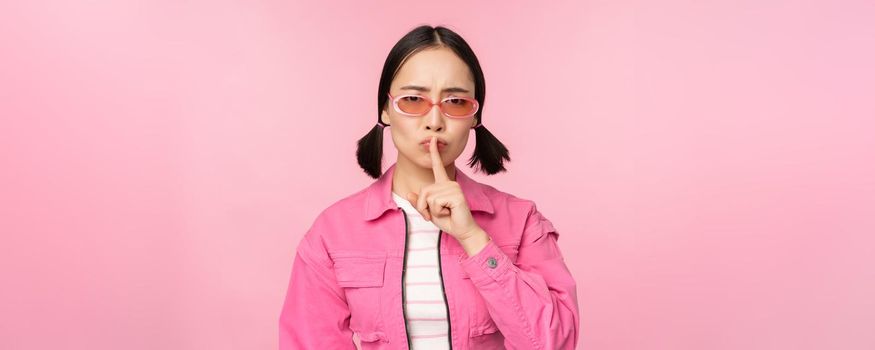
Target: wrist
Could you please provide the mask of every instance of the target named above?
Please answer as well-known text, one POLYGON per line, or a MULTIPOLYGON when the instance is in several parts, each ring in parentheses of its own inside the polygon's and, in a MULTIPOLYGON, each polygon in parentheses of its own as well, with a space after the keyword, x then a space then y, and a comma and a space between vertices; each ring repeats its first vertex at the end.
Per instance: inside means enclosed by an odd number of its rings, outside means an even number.
POLYGON ((460 244, 466 252, 469 257, 475 255, 479 252, 491 241, 491 237, 481 228, 477 228, 471 233, 464 236, 464 238, 458 240, 460 244))

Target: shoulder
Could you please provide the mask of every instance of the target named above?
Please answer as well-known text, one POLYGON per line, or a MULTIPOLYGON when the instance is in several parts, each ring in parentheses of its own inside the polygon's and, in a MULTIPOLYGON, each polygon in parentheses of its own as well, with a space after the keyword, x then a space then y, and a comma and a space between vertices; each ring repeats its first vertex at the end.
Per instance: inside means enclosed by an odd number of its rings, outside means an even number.
POLYGON ((518 216, 523 213, 532 213, 538 209, 534 200, 526 197, 522 197, 515 194, 495 187, 487 184, 479 183, 481 189, 498 213, 505 212, 518 216))
POLYGON ((483 191, 492 202, 493 206, 496 210, 496 217, 501 220, 500 216, 507 215, 504 219, 514 223, 511 225, 522 229, 524 235, 531 235, 536 236, 528 239, 535 239, 548 233, 554 233, 558 235, 553 224, 542 212, 534 199, 517 195, 506 191, 501 190, 489 185, 481 184, 483 191))
POLYGON ((346 240, 350 234, 361 231, 357 223, 362 222, 364 200, 366 193, 364 189, 346 195, 319 211, 300 240, 297 247, 298 251, 303 251, 303 255, 310 257, 324 265, 329 265, 328 252, 340 242, 346 240))

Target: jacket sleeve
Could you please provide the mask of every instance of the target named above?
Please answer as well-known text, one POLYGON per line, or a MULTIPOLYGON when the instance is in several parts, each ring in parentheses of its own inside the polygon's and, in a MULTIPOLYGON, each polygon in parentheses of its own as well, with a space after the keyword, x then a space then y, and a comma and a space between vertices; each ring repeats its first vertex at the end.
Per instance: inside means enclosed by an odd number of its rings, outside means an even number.
POLYGON ((467 273, 483 298, 490 315, 505 339, 505 346, 509 349, 541 349, 546 350, 575 349, 579 336, 579 312, 576 293, 576 283, 566 265, 557 244, 558 234, 551 222, 542 215, 532 203, 519 247, 516 265, 492 240, 476 255, 460 259, 461 268, 467 273), (495 263, 490 263, 492 257, 495 263))
POLYGON ((279 350, 335 349, 355 349, 349 322, 350 314, 344 292, 337 283, 330 260, 319 237, 313 234, 312 228, 301 241, 297 249, 286 294, 279 319, 279 350))

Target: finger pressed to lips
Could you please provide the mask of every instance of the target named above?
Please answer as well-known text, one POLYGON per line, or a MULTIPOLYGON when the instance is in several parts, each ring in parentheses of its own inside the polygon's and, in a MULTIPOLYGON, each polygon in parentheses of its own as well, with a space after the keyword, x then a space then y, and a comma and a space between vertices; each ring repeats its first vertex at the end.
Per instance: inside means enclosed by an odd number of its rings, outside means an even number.
POLYGON ((443 182, 450 181, 443 164, 439 152, 437 138, 433 137, 430 143, 430 150, 432 161, 432 167, 433 169, 435 182, 443 182))
MULTIPOLYGON (((429 152, 430 150, 430 144, 428 143, 422 143, 424 144, 420 144, 422 150, 426 152, 429 152)), ((439 151, 444 151, 446 146, 445 144, 438 143, 438 145, 437 146, 439 151)))
MULTIPOLYGON (((435 183, 442 183, 450 180, 443 165, 442 159, 439 153, 444 145, 438 142, 436 137, 432 137, 428 143, 423 143, 430 155, 432 162, 432 167, 434 174, 435 183)), ((431 220, 430 206, 428 200, 432 195, 426 190, 421 190, 420 192, 409 198, 411 199, 415 199, 416 202, 414 206, 419 210, 425 219, 429 221, 431 220)), ((440 213, 446 212, 442 207, 440 213)))

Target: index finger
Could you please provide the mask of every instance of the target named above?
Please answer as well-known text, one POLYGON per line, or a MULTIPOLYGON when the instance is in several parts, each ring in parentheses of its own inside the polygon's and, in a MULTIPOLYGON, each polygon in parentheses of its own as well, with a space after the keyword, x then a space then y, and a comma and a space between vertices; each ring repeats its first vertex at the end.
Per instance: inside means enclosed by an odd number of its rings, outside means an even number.
POLYGON ((436 183, 449 181, 449 178, 443 165, 439 152, 437 145, 437 138, 435 135, 430 142, 430 153, 432 160, 432 166, 436 183))

